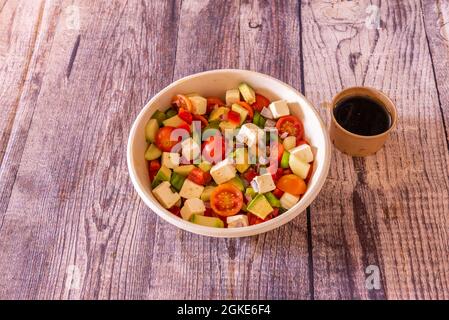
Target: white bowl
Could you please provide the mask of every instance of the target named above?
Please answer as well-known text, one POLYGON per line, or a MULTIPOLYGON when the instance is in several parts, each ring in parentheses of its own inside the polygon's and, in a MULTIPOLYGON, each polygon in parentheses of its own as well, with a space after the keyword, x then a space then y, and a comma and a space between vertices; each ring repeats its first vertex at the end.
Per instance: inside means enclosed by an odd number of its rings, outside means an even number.
POLYGON ((157 94, 149 101, 140 113, 132 126, 128 142, 127 157, 129 173, 133 184, 142 200, 157 214, 166 221, 182 229, 198 234, 216 237, 243 237, 263 233, 276 228, 290 221, 306 209, 317 196, 325 181, 329 169, 331 153, 331 148, 327 131, 319 115, 312 105, 305 97, 292 87, 272 77, 260 73, 244 70, 224 69, 204 72, 185 77, 172 83, 157 94), (298 106, 291 108, 292 113, 301 119, 304 125, 305 137, 313 147, 315 155, 312 178, 309 182, 307 191, 298 203, 291 209, 275 218, 260 224, 239 228, 215 228, 198 225, 181 219, 162 207, 152 194, 149 181, 148 168, 144 155, 147 145, 145 138, 144 129, 147 122, 156 110, 166 110, 170 105, 171 98, 176 94, 196 92, 204 96, 216 96, 223 97, 226 90, 236 88, 240 82, 247 82, 259 93, 271 100, 284 99, 290 103, 294 103, 298 106))

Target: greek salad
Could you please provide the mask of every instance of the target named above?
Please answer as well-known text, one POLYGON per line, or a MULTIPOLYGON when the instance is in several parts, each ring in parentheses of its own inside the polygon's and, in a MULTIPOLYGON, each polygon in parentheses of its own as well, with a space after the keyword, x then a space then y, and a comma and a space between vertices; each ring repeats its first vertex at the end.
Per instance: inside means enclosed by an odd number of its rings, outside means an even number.
POLYGON ((186 94, 177 94, 172 100, 170 108, 166 112, 156 111, 145 127, 145 135, 148 145, 145 155, 149 169, 149 177, 153 194, 160 204, 175 215, 192 223, 211 227, 224 228, 244 227, 265 222, 282 214, 296 204, 307 190, 307 185, 311 177, 314 158, 311 146, 304 138, 304 130, 302 122, 290 112, 290 107, 286 100, 271 101, 257 92, 248 83, 242 83, 236 88, 227 90, 222 97, 204 97, 196 93, 186 94))

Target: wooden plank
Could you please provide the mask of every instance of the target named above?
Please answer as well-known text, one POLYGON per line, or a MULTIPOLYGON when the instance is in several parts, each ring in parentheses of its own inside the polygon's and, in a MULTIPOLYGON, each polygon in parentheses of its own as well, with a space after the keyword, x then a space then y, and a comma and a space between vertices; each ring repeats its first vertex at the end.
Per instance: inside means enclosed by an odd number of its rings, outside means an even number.
MULTIPOLYGON (((11 157, 7 167, 2 166, 2 173, 8 172, 15 160, 20 165, 0 232, 0 297, 15 298, 142 298, 147 296, 152 265, 159 263, 151 258, 156 232, 156 217, 144 209, 130 183, 126 167, 125 147, 130 126, 147 99, 172 81, 174 64, 179 3, 162 1, 134 2, 113 1, 93 3, 86 1, 68 1, 61 3, 46 3, 37 42, 27 79, 37 77, 39 85, 38 95, 25 95, 20 102, 19 109, 34 106, 34 113, 27 139, 22 140, 20 134, 12 134, 10 145, 22 146, 24 150, 20 158, 8 147, 4 158, 11 157)), ((33 88, 34 81, 25 81, 24 92, 33 88)), ((27 18, 17 15, 15 24, 25 23, 27 18)))
MULTIPOLYGON (((356 160, 334 150, 330 173, 326 185, 312 206, 313 261, 316 298, 393 298, 436 298, 445 299, 449 298, 448 248, 449 206, 448 155, 442 118, 439 107, 419 1, 381 2, 376 1, 344 2, 308 1, 301 5, 304 54, 305 93, 316 105, 329 100, 341 89, 355 85, 373 86, 384 91, 396 102, 399 113, 399 123, 385 147, 374 156, 356 160), (367 290, 365 269, 370 265, 378 266, 380 273, 380 290, 367 290), (371 14, 379 7, 381 21, 379 29, 366 27, 367 8, 372 3, 371 14)), ((323 108, 320 113, 329 120, 329 116, 323 108)))
POLYGON ((439 109, 443 117, 448 151, 449 149, 449 110, 447 107, 449 103, 449 17, 449 1, 445 0, 439 0, 437 1, 421 1, 424 25, 426 33, 426 37, 431 55, 439 105, 439 109))
MULTIPOLYGON (((178 230, 158 220, 156 241, 152 258, 159 262, 153 266, 149 294, 149 298, 189 299, 280 299, 309 298, 307 235, 305 214, 278 230, 256 237, 226 240, 201 237, 178 230)), ((300 74, 284 70, 299 70, 298 6, 292 2, 283 2, 274 4, 241 2, 239 7, 238 2, 225 4, 214 1, 183 1, 178 38, 175 74, 175 78, 201 71, 217 68, 247 68, 271 74, 295 86, 299 86, 300 74), (286 58, 282 67, 278 60, 280 56, 286 58)))
POLYGON ((44 10, 44 1, 34 1, 29 4, 11 1, 0 4, 0 103, 1 109, 0 120, 0 225, 2 224, 3 216, 6 210, 17 170, 17 164, 20 160, 23 149, 22 144, 16 146, 9 144, 11 135, 20 135, 22 141, 26 140, 28 128, 30 124, 34 108, 33 105, 24 106, 21 101, 32 96, 36 97, 38 91, 40 78, 37 73, 31 78, 32 70, 38 71, 40 67, 37 57, 33 54, 39 43, 38 35, 41 29, 44 10), (13 154, 13 156, 5 159, 5 154, 8 147, 12 150, 8 152, 8 156, 13 154), (10 159, 14 157, 14 164, 10 159))

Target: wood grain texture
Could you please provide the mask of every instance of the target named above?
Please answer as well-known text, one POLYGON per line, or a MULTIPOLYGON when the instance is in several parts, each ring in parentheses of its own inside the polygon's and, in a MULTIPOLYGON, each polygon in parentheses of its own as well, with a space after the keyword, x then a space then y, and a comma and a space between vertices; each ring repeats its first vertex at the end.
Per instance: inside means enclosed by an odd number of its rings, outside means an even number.
MULTIPOLYGON (((320 102, 328 101, 343 88, 355 85, 366 85, 382 89, 396 102, 399 113, 399 123, 385 147, 374 156, 363 159, 352 158, 335 151, 327 184, 312 206, 312 219, 314 278, 316 298, 445 298, 449 297, 448 258, 449 188, 448 169, 449 160, 442 117, 439 108, 432 67, 419 1, 381 2, 350 2, 327 3, 319 1, 309 1, 302 4, 302 15, 304 55, 305 94, 318 106, 320 102), (369 290, 365 287, 366 269, 370 265, 379 266, 381 278, 381 290, 369 290), (370 3, 378 6, 381 17, 380 29, 366 27, 366 8, 370 3)), ((321 110, 323 116, 328 117, 325 110, 321 110)))
POLYGON ((437 1, 421 1, 422 10, 427 42, 430 50, 430 57, 432 62, 440 112, 442 114, 448 150, 449 150, 449 0, 439 0, 437 1))
MULTIPOLYGON (((43 299, 308 299, 449 298, 449 217, 449 183, 447 66, 449 62, 447 37, 447 1, 302 1, 220 1, 216 0, 136 1, 8 1, 0 1, 0 246, 0 298, 43 299), (160 219, 140 201, 128 178, 125 151, 130 126, 146 101, 169 83, 188 74, 218 68, 245 68, 269 74, 303 91, 317 106, 348 85, 370 85, 385 91, 398 104, 400 123, 385 147, 376 156, 355 160, 334 150, 331 170, 325 187, 309 210, 309 221, 304 213, 289 224, 267 234, 243 239, 211 239, 184 232, 160 219), (365 268, 372 263, 380 268, 381 290, 367 290, 365 268), (365 24, 369 4, 380 7, 381 29, 368 29, 365 24)), ((325 110, 319 112, 329 121, 325 110)))

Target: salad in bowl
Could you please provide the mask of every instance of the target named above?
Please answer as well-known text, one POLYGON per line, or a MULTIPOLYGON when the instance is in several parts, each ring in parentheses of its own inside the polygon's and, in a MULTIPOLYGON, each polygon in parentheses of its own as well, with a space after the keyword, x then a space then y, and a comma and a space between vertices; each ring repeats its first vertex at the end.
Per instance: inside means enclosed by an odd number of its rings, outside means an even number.
POLYGON ((172 97, 170 105, 166 111, 157 110, 146 123, 144 135, 148 145, 144 153, 148 166, 148 181, 153 195, 162 206, 176 216, 190 223, 215 228, 241 228, 263 223, 282 215, 297 204, 307 192, 309 182, 313 173, 315 147, 305 139, 303 122, 290 110, 298 106, 284 99, 270 100, 255 89, 247 82, 241 82, 237 87, 224 90, 220 96, 208 96, 193 92, 178 92, 172 97))

